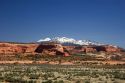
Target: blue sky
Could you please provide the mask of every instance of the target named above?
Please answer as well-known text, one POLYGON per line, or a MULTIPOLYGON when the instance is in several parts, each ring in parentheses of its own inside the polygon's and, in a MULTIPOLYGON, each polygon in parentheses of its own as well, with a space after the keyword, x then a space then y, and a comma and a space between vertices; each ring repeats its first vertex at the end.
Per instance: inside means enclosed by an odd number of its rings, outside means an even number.
POLYGON ((107 43, 111 44, 115 44, 120 46, 125 47, 125 0, 0 0, 0 41, 12 41, 29 42, 36 41, 42 38, 49 37, 54 37, 58 36, 60 37, 64 36, 73 38, 78 39, 84 39, 107 43))

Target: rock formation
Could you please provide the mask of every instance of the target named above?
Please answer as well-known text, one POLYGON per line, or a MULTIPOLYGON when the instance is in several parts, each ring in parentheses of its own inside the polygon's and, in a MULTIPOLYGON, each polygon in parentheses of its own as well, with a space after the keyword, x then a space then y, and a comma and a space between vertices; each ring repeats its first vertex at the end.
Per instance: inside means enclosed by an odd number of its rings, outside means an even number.
POLYGON ((34 45, 28 44, 30 45, 18 44, 4 43, 0 43, 0 54, 6 55, 10 54, 9 55, 21 53, 33 53, 35 50, 37 46, 38 45, 34 45))
POLYGON ((82 53, 90 53, 88 52, 92 53, 97 52, 102 52, 100 51, 109 53, 116 52, 122 52, 122 49, 117 47, 111 46, 105 45, 107 46, 64 46, 71 54, 82 53))
POLYGON ((60 44, 42 44, 40 45, 39 45, 35 51, 35 52, 40 53, 43 55, 52 55, 50 56, 58 55, 65 56, 69 56, 68 52, 67 52, 65 48, 64 50, 64 47, 60 44))
POLYGON ((38 45, 40 44, 18 44, 14 43, 16 44, 8 43, 0 43, 0 54, 6 55, 10 54, 11 56, 11 54, 24 53, 40 53, 46 55, 44 54, 49 55, 59 55, 68 56, 73 54, 82 53, 90 53, 88 52, 92 53, 97 52, 101 52, 101 51, 109 53, 116 52, 121 52, 124 50, 122 49, 117 47, 106 45, 108 46, 104 45, 106 46, 90 46, 92 45, 86 46, 63 46, 60 44, 51 43, 50 45, 50 43, 46 44, 47 43, 43 44, 38 45))

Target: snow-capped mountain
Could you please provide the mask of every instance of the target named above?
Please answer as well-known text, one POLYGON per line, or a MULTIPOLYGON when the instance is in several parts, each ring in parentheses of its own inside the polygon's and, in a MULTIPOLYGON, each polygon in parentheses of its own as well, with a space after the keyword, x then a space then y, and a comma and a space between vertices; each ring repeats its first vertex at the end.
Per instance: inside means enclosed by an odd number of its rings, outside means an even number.
POLYGON ((96 46, 104 45, 104 44, 92 41, 88 40, 76 40, 72 38, 62 37, 57 37, 53 38, 47 38, 38 40, 37 42, 49 42, 47 41, 53 42, 57 42, 63 44, 69 44, 82 45, 98 45, 96 46))

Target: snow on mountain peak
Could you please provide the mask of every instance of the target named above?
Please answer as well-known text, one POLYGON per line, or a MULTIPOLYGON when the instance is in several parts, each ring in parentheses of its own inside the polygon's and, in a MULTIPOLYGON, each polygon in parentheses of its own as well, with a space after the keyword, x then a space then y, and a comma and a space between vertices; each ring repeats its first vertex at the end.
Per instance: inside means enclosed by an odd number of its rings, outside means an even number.
POLYGON ((105 45, 97 42, 93 42, 89 40, 76 40, 72 38, 62 37, 56 37, 54 38, 47 38, 38 40, 37 42, 42 42, 51 41, 49 42, 54 41, 61 43, 61 44, 68 43, 80 45, 96 45, 100 46, 101 45, 105 45))
POLYGON ((72 38, 62 37, 56 37, 51 40, 55 41, 59 41, 61 43, 71 42, 71 43, 75 41, 76 40, 72 38))
POLYGON ((44 38, 46 39, 41 39, 36 42, 41 42, 50 41, 52 39, 48 38, 44 38))

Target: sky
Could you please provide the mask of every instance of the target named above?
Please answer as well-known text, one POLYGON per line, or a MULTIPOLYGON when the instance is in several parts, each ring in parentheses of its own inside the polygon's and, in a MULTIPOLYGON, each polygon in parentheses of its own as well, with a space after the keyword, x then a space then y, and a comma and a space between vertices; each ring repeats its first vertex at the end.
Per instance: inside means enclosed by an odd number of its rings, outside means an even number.
POLYGON ((125 0, 0 0, 0 41, 4 41, 25 42, 33 42, 38 40, 42 38, 51 37, 49 38, 56 37, 67 37, 77 39, 82 39, 96 41, 98 42, 112 44, 120 46, 125 48, 125 0))

